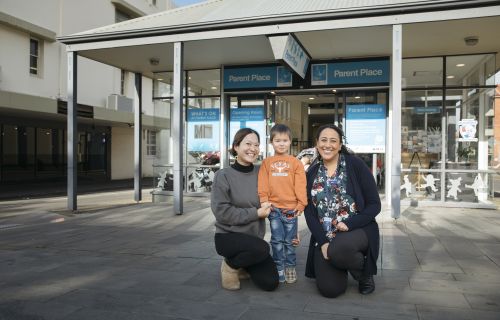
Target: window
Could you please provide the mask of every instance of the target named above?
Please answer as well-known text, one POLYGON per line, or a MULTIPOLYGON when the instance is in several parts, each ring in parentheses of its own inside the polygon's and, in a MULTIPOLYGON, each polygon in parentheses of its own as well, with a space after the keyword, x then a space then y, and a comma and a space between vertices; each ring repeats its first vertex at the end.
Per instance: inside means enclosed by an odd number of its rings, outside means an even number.
POLYGON ((157 155, 157 151, 156 138, 157 132, 155 131, 147 130, 146 133, 146 155, 149 156, 155 156, 157 155))
POLYGON ((36 39, 32 38, 30 38, 30 74, 37 75, 39 74, 39 64, 40 50, 39 45, 40 47, 40 41, 36 39))
POLYGON ((121 95, 125 95, 125 73, 126 71, 122 69, 121 70, 120 88, 120 93, 121 95))
POLYGON ((127 13, 123 11, 116 9, 115 12, 115 22, 117 23, 129 20, 134 18, 134 17, 127 13))

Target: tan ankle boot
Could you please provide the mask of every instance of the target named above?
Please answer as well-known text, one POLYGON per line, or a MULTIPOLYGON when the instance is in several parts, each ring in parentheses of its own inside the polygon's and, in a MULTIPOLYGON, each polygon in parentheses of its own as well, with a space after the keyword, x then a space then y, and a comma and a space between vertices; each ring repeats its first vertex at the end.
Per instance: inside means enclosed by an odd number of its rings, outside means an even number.
POLYGON ((221 271, 222 287, 228 290, 239 290, 240 288, 240 283, 238 275, 238 269, 235 269, 231 268, 223 259, 221 266, 221 271))

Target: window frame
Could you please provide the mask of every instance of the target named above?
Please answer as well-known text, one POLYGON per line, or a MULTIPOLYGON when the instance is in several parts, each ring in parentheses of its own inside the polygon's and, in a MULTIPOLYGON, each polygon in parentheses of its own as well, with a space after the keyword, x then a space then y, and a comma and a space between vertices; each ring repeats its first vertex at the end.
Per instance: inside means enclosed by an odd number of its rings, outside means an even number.
POLYGON ((43 42, 39 39, 35 37, 31 36, 30 38, 29 53, 29 74, 33 76, 40 76, 41 74, 41 66, 40 62, 41 60, 41 47, 43 42), (36 43, 36 52, 32 52, 32 43, 36 43), (32 58, 34 58, 36 62, 34 65, 32 58))

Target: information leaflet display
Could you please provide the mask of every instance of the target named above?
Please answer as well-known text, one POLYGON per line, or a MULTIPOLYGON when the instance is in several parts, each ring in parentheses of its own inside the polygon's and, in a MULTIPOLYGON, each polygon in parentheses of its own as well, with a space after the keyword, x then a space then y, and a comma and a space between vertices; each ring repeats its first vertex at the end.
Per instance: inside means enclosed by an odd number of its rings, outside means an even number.
POLYGON ((357 153, 385 153, 386 119, 386 107, 382 104, 362 104, 358 105, 346 105, 346 128, 345 132, 347 139, 346 147, 348 147, 357 153))

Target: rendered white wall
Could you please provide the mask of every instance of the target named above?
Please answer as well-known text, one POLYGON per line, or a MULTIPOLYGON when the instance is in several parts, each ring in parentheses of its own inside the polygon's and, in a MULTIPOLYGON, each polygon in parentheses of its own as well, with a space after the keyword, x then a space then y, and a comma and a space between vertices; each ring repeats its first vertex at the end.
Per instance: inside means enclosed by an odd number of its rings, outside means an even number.
MULTIPOLYGON (((133 134, 133 128, 123 127, 113 127, 111 133, 112 137, 111 148, 111 180, 126 179, 130 179, 134 177, 134 161, 133 157, 134 153, 133 134)), ((143 136, 142 175, 144 177, 153 177, 153 170, 152 165, 156 162, 156 157, 152 156, 146 156, 146 137, 143 136)), ((159 144, 159 136, 157 140, 159 144)))
POLYGON ((58 91, 58 79, 59 57, 58 50, 59 44, 46 41, 40 41, 41 54, 40 61, 40 75, 34 75, 30 74, 29 69, 30 35, 4 25, 0 25, 0 43, 9 45, 1 45, 0 56, 1 75, 0 90, 7 91, 51 98, 56 98, 58 91))
POLYGON ((133 156, 134 152, 133 139, 133 128, 113 127, 111 133, 112 137, 111 142, 111 180, 133 178, 134 172, 134 161, 133 156))

